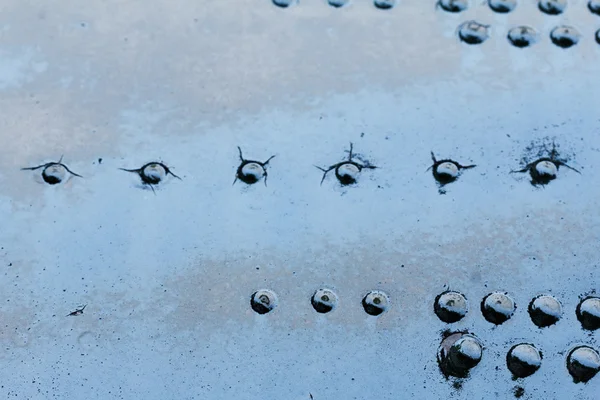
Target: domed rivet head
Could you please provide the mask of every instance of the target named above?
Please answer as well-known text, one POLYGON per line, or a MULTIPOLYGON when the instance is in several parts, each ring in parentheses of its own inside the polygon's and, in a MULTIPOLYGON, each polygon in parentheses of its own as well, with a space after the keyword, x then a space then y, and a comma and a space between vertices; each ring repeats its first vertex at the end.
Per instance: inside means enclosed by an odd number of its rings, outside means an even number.
POLYGON ((470 45, 481 44, 489 38, 489 30, 490 26, 472 20, 465 22, 459 26, 458 31, 458 35, 461 41, 470 45))
POLYGON ((457 180, 463 170, 474 168, 476 165, 462 165, 453 160, 449 159, 438 160, 433 152, 431 153, 433 164, 428 168, 432 170, 433 176, 438 185, 440 194, 445 194, 444 186, 457 180))
POLYGON ((589 0, 588 4, 588 8, 591 13, 592 11, 592 13, 600 16, 600 0, 589 0))
MULTIPOLYGON (((548 149, 547 145, 540 146, 539 150, 548 154, 548 157, 543 157, 529 163, 523 168, 519 170, 514 170, 510 173, 524 173, 529 172, 531 179, 530 183, 534 186, 542 185, 543 186, 557 178, 559 168, 564 167, 580 174, 580 172, 566 163, 567 160, 560 158, 556 144, 552 143, 551 149, 548 149)), ((523 158, 524 163, 527 162, 523 158)))
POLYGON ((508 13, 512 11, 516 8, 517 3, 516 0, 488 0, 488 4, 491 10, 492 9, 494 12, 499 13, 508 13))
POLYGON ((463 294, 455 291, 447 291, 442 293, 436 297, 434 305, 434 310, 436 314, 443 322, 450 323, 454 323, 464 318, 468 311, 468 307, 467 300, 463 294))
POLYGON ((271 312, 277 305, 278 300, 276 294, 272 291, 265 289, 260 290, 252 294, 250 304, 251 302, 251 308, 257 313, 262 315, 271 312))
POLYGON ((296 0, 272 0, 273 4, 277 6, 282 8, 286 8, 296 3, 296 0))
POLYGON ((349 0, 328 0, 328 4, 333 7, 338 8, 342 7, 348 4, 349 2, 349 0))
POLYGON ((456 13, 462 12, 467 9, 468 5, 468 0, 439 0, 437 4, 443 10, 447 12, 456 13))
POLYGON ((530 344, 523 343, 513 346, 509 351, 507 355, 507 366, 515 378, 524 378, 532 375, 540 368, 542 360, 542 355, 536 347, 530 344))
POLYGON ((165 180, 169 174, 170 175, 180 180, 182 179, 173 173, 166 165, 160 162, 150 162, 137 169, 131 169, 119 168, 124 171, 136 173, 140 178, 143 185, 147 185, 149 187, 154 191, 154 187, 165 180))
POLYGON ((351 185, 357 183, 358 178, 363 169, 376 169, 377 167, 353 153, 353 145, 351 142, 350 145, 349 156, 347 160, 338 163, 330 166, 328 168, 316 167, 324 173, 321 180, 321 184, 323 183, 327 175, 331 170, 335 170, 335 175, 342 186, 351 185), (361 163, 352 160, 356 158, 362 161, 361 163))
POLYGON ((552 42, 557 46, 565 49, 571 47, 575 45, 580 41, 581 35, 577 29, 571 26, 563 26, 565 25, 556 27, 551 31, 550 36, 552 42))
POLYGON ((338 301, 338 297, 332 290, 326 289, 320 289, 315 292, 311 298, 311 303, 314 309, 319 313, 326 313, 330 312, 336 308, 338 301))
POLYGON ((242 151, 238 145, 239 157, 241 162, 237 169, 235 178, 233 183, 235 184, 238 179, 245 183, 249 185, 253 184, 264 178, 265 187, 267 184, 267 178, 268 176, 266 168, 270 161, 275 157, 274 155, 269 158, 263 162, 251 160, 244 159, 242 151))
POLYGON ((379 9, 385 10, 393 8, 395 5, 395 0, 374 0, 374 6, 379 9))
POLYGON ((539 36, 536 30, 531 27, 525 26, 520 26, 512 28, 508 31, 507 37, 510 43, 514 46, 518 48, 523 48, 528 47, 534 44, 539 40, 539 36))
POLYGON ((600 329, 600 298, 596 297, 587 297, 580 302, 577 307, 576 312, 577 317, 581 324, 584 329, 589 330, 595 330, 600 329))
POLYGON ((62 156, 58 162, 50 162, 33 167, 29 167, 21 168, 21 170, 42 170, 41 175, 43 181, 50 185, 56 185, 60 183, 65 182, 71 175, 79 177, 83 177, 82 176, 70 170, 66 165, 62 163, 62 156))
POLYGON ((562 316, 562 307, 559 301, 553 297, 548 295, 539 295, 530 302, 528 310, 532 321, 535 325, 541 328, 548 327, 557 323, 562 316))
POLYGON ((558 15, 564 12, 566 8, 567 4, 567 0, 538 0, 538 6, 539 10, 546 14, 551 15, 558 15))
POLYGON ((483 352, 483 346, 479 339, 473 335, 467 333, 457 332, 448 335, 442 342, 438 351, 438 361, 441 369, 445 376, 452 376, 462 378, 468 376, 469 371, 477 365, 481 361, 483 352))
POLYGON ((600 356, 596 350, 588 346, 579 346, 572 350, 567 357, 567 368, 576 383, 582 382, 585 383, 592 379, 600 370, 600 356))
POLYGON ((389 307, 389 298, 387 294, 381 291, 371 291, 363 298, 362 303, 364 309, 366 313, 372 316, 376 316, 380 315, 386 311, 389 307))
POLYGON ((510 319, 516 310, 516 305, 513 299, 505 293, 498 292, 494 292, 489 294, 482 300, 481 307, 482 314, 487 321, 494 324, 499 325, 510 319))

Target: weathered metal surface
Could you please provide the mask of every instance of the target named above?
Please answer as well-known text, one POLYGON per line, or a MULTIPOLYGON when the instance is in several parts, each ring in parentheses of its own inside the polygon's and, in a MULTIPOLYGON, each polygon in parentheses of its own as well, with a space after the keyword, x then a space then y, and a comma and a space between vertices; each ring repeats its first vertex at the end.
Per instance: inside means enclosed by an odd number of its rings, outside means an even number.
POLYGON ((581 299, 598 289, 599 194, 599 46, 595 39, 600 22, 584 1, 569 1, 563 13, 553 16, 541 12, 536 1, 519 1, 510 13, 494 13, 486 3, 470 1, 465 11, 451 14, 433 2, 398 1, 389 9, 358 0, 333 8, 326 1, 306 0, 282 9, 268 0, 188 1, 43 1, 3 0, 0 5, 0 258, 3 272, 0 281, 0 395, 9 398, 285 399, 512 398, 596 399, 600 390, 600 376, 575 384, 566 360, 578 345, 600 349, 597 331, 583 330, 575 311, 581 299), (445 379, 436 361, 445 330, 470 332, 483 344, 482 359, 465 380, 445 379), (517 344, 531 344, 543 354, 540 368, 532 376, 513 381, 506 355, 517 344), (469 312, 456 323, 443 323, 433 310, 436 297, 447 290, 460 291, 467 299, 469 312), (479 303, 491 292, 507 292, 517 307, 510 319, 496 326, 483 317, 479 303), (557 323, 542 329, 533 324, 528 309, 533 298, 548 293, 560 302, 562 313, 557 323), (486 40, 473 46, 460 41, 457 27, 469 20, 485 26, 486 40), (550 38, 556 26, 575 27, 578 40, 575 46, 561 49, 550 38), (249 304, 252 294, 268 288, 270 312, 258 315, 249 304), (314 293, 334 293, 332 312, 316 312, 314 293), (62 180, 53 186, 44 182, 40 165, 58 161, 81 178, 55 165, 47 173, 62 180), (432 151, 444 175, 438 184, 432 175, 432 151), (380 304, 388 306, 378 317, 364 312, 380 304), (358 181, 345 187, 336 180, 338 174, 358 181), (530 180, 554 174, 557 178, 532 185, 530 180), (242 167, 237 145, 251 165, 242 167), (248 186, 239 174, 260 180, 248 186), (368 292, 383 293, 378 304, 368 292), (547 163, 528 165, 545 156, 547 163))

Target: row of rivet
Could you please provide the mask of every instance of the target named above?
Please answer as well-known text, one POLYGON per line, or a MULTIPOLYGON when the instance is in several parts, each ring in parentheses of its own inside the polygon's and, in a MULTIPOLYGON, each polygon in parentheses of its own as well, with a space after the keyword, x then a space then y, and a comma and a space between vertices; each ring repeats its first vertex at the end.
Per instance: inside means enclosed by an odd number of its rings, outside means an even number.
MULTIPOLYGON (((468 303, 466 297, 458 291, 446 291, 437 296, 434 303, 434 313, 445 323, 456 323, 465 317, 468 311, 468 303)), ((561 319, 563 313, 560 301, 549 295, 539 295, 531 300, 528 307, 528 312, 533 323, 540 328, 548 327, 555 324, 561 319)), ((499 292, 493 292, 484 297, 481 303, 481 310, 484 317, 487 321, 496 325, 500 325, 509 320, 516 310, 517 306, 513 299, 505 293, 499 292)), ((600 329, 600 297, 588 296, 581 300, 576 309, 576 315, 585 330, 595 330, 600 329)), ((384 291, 374 290, 367 293, 361 301, 366 314, 377 316, 385 312, 390 306, 390 298, 384 291)), ((338 301, 338 297, 334 291, 326 288, 320 288, 311 296, 311 304, 317 313, 328 313, 336 308, 338 301)), ((267 314, 277 306, 277 297, 275 293, 265 288, 252 294, 250 301, 251 307, 254 311, 260 314, 267 314)))
MULTIPOLYGON (((526 165, 522 168, 510 172, 519 173, 529 173, 533 186, 546 185, 557 177, 558 171, 561 166, 580 172, 566 164, 566 160, 559 158, 554 146, 546 157, 540 158, 526 165)), ((377 167, 353 153, 353 147, 350 143, 349 157, 344 160, 324 168, 316 167, 323 172, 321 184, 325 179, 332 170, 341 185, 351 185, 356 183, 361 172, 367 169, 376 169, 377 167)), ((444 186, 457 180, 462 171, 476 167, 475 165, 463 165, 451 159, 438 160, 432 152, 432 159, 433 163, 430 167, 434 178, 438 184, 440 193, 444 193, 444 186)), ((273 156, 262 162, 258 161, 245 159, 239 146, 239 152, 240 162, 235 175, 234 183, 239 180, 247 184, 254 184, 262 179, 266 186, 267 180, 267 166, 273 156)), ((152 189, 170 175, 178 179, 182 179, 175 174, 164 163, 155 161, 148 163, 137 169, 120 169, 139 175, 142 184, 148 186, 152 189)), ((25 170, 41 170, 42 180, 51 185, 59 184, 69 178, 69 174, 78 177, 82 176, 71 171, 63 162, 62 158, 57 162, 51 162, 33 167, 21 168, 25 170)))
MULTIPOLYGON (((457 28, 458 36, 461 41, 470 45, 480 44, 486 41, 489 37, 490 25, 471 20, 463 23, 457 28)), ((577 44, 580 40, 582 35, 574 26, 561 25, 552 29, 549 35, 551 42, 561 48, 569 48, 577 44)), ((527 26, 517 26, 509 30, 507 36, 508 41, 514 46, 520 48, 528 47, 536 43, 539 39, 539 35, 534 28, 527 26)), ((595 32, 595 41, 600 44, 600 29, 595 32)))
MULTIPOLYGON (((464 332, 447 333, 441 343, 438 352, 438 362, 444 375, 462 378, 468 376, 470 370, 480 363, 484 346, 475 335, 464 332)), ((600 369, 600 356, 597 351, 588 346, 578 346, 569 352, 567 359, 567 367, 575 382, 586 382, 595 376, 600 369)), ((534 345, 522 343, 512 347, 507 354, 507 366, 515 378, 525 378, 535 373, 541 366, 542 354, 534 345)), ((514 301, 504 293, 492 292, 484 298, 481 306, 484 317, 490 322, 498 325, 510 319, 516 309, 514 301)), ((457 292, 447 291, 436 297, 434 308, 436 314, 445 322, 452 323, 461 319, 467 314, 467 302, 465 297, 457 292)), ((541 328, 555 324, 560 318, 562 313, 561 304, 551 296, 543 295, 533 299, 529 306, 529 313, 534 323, 541 328)), ((584 328, 593 330, 600 328, 600 297, 587 297, 580 302, 577 308, 577 316, 584 328)), ((362 306, 367 314, 377 316, 387 311, 390 305, 390 298, 384 291, 375 290, 367 293, 362 300, 362 306)), ((278 296, 272 290, 262 289, 253 293, 250 298, 251 308, 258 314, 267 314, 277 307, 278 296)), ((335 309, 339 298, 333 290, 322 288, 315 291, 311 298, 311 304, 317 313, 328 313, 335 309)))
MULTIPOLYGON (((567 6, 567 0, 538 0, 538 9, 542 12, 549 15, 558 15, 563 13, 567 6)), ((469 0, 437 0, 437 6, 444 11, 452 13, 459 13, 467 10, 468 6, 469 0)), ((512 12, 517 8, 517 0, 487 0, 487 4, 492 11, 503 14, 512 12)), ((373 3, 376 8, 388 10, 394 7, 397 0, 373 0, 373 3)), ((589 0, 587 4, 588 10, 596 15, 600 15, 600 0, 589 0)), ((286 8, 299 2, 296 0, 272 0, 273 4, 282 8, 286 8)), ((326 0, 330 6, 337 8, 343 7, 349 4, 351 0, 326 0)))
MULTIPOLYGON (((539 295, 531 300, 528 307, 528 312, 533 323, 540 328, 548 327, 555 324, 561 319, 563 313, 560 301, 549 295, 539 295)), ((481 311, 484 317, 488 322, 499 325, 510 319, 516 310, 516 304, 512 298, 505 293, 499 292, 493 292, 484 297, 481 303, 481 311)), ((461 293, 454 291, 447 291, 437 296, 434 306, 435 314, 445 323, 455 323, 465 317, 468 311, 468 305, 466 297, 461 293)), ((576 309, 576 315, 585 330, 595 330, 600 329, 600 297, 588 296, 581 300, 576 309)))
MULTIPOLYGON (((479 364, 483 356, 484 347, 481 341, 473 334, 466 332, 453 332, 447 334, 442 341, 438 350, 438 363, 443 374, 447 377, 466 378, 470 370, 479 364)), ((507 367, 515 379, 531 376, 541 368, 543 354, 531 343, 520 343, 511 347, 507 354, 506 361, 507 367)), ((585 345, 580 345, 569 351, 566 359, 567 369, 575 382, 586 382, 593 378, 600 370, 600 354, 592 347, 585 345)))

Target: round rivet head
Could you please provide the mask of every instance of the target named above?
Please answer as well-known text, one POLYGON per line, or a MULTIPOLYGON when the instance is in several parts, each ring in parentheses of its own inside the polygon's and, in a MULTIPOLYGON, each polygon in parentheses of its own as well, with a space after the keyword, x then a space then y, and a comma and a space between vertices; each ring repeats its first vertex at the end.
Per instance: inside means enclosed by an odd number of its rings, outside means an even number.
POLYGON ((459 174, 459 166, 455 163, 451 161, 445 161, 436 166, 434 172, 434 176, 437 181, 444 184, 450 183, 454 181, 458 178, 459 174))
POLYGON ((297 0, 272 0, 273 4, 277 6, 282 8, 286 8, 293 4, 297 0))
POLYGON ((443 340, 438 351, 438 361, 441 369, 444 375, 462 378, 466 377, 471 369, 473 368, 481 361, 483 352, 483 345, 476 336, 466 333, 458 332, 449 335, 443 340))
POLYGON ((248 162, 239 168, 238 178, 242 181, 247 184, 253 184, 259 181, 265 174, 265 170, 263 166, 256 162, 248 162))
POLYGON ((534 44, 538 41, 539 36, 535 29, 531 27, 525 26, 519 26, 513 28, 509 30, 507 37, 512 45, 518 48, 523 48, 528 47, 534 44))
POLYGON ((600 44, 600 29, 595 32, 595 39, 598 44, 600 44))
POLYGON ((266 289, 261 289, 252 294, 250 302, 251 303, 251 307, 256 313, 261 314, 265 314, 271 312, 277 305, 277 297, 275 293, 271 291, 266 289))
POLYGON ((524 378, 532 375, 540 368, 542 360, 542 356, 539 350, 534 346, 530 344, 519 344, 512 347, 507 354, 507 366, 515 378, 524 378))
POLYGON ((439 0, 438 2, 438 6, 445 11, 453 13, 458 13, 463 11, 467 9, 468 5, 468 0, 439 0))
POLYGON ((593 14, 600 15, 600 0, 589 0, 588 4, 588 8, 593 14))
POLYGON ((458 35, 461 41, 470 45, 481 44, 489 38, 489 25, 485 25, 480 23, 476 21, 467 21, 460 25, 458 29, 458 35))
POLYGON ((587 297, 578 304, 576 311, 577 317, 581 324, 584 329, 591 330, 595 330, 600 329, 600 298, 596 297, 587 297))
POLYGON ((328 4, 333 7, 338 8, 342 7, 349 3, 349 0, 328 0, 328 4))
POLYGON ((559 321, 562 315, 562 308, 560 302, 552 296, 546 295, 540 295, 532 300, 529 305, 528 311, 532 321, 535 325, 541 328, 548 327, 559 321))
POLYGON ((338 298, 336 294, 332 291, 328 289, 318 289, 313 295, 311 299, 311 303, 314 309, 319 313, 327 313, 335 309, 338 302, 338 298))
POLYGON ((513 299, 505 293, 497 292, 493 292, 484 297, 481 304, 481 310, 484 317, 488 322, 499 325, 510 319, 516 310, 516 305, 513 299))
POLYGON ((360 167, 355 164, 356 163, 351 162, 343 163, 336 168, 335 173, 337 178, 342 185, 348 185, 353 184, 357 182, 360 171, 360 167))
POLYGON ((54 185, 62 182, 66 178, 67 174, 67 170, 62 164, 58 163, 52 163, 43 169, 42 173, 42 177, 45 182, 51 185, 54 185))
POLYGON ((150 163, 143 167, 140 174, 144 182, 155 185, 159 183, 166 177, 167 173, 165 169, 161 164, 157 163, 150 163))
POLYGON ((593 378, 600 370, 600 356, 596 350, 588 346, 579 346, 572 350, 567 357, 567 366, 568 370, 575 382, 586 382, 593 378))
POLYGON ((395 0, 374 0, 374 5, 376 8, 385 10, 393 8, 395 4, 395 0))
POLYGON ((581 35, 577 29, 571 26, 558 26, 553 29, 550 34, 551 41, 557 46, 563 48, 569 48, 575 45, 579 42, 581 35))
POLYGON ((508 13, 512 11, 516 8, 517 3, 516 0, 488 0, 488 4, 490 8, 491 9, 495 12, 500 13, 508 13))
POLYGON ((468 305, 467 300, 463 294, 455 291, 447 291, 442 293, 436 297, 434 305, 434 310, 436 314, 443 322, 450 323, 454 323, 464 318, 468 311, 468 305))
POLYGON ((381 291, 371 291, 363 298, 362 303, 364 309, 366 313, 373 316, 377 316, 385 312, 389 307, 390 302, 389 298, 387 294, 381 291))
POLYGON ((564 12, 566 8, 567 4, 567 0, 538 0, 538 6, 539 10, 549 15, 558 15, 564 12))

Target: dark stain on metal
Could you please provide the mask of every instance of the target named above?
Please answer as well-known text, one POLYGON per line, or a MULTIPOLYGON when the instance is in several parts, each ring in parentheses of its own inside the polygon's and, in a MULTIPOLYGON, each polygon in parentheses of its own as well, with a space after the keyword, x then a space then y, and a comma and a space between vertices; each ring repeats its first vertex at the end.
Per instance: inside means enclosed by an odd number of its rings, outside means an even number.
POLYGON ((579 42, 581 35, 577 29, 571 26, 562 25, 556 27, 551 31, 550 36, 551 41, 557 46, 565 49, 571 47, 575 45, 579 42))
POLYGON ((488 4, 490 8, 491 9, 495 12, 500 13, 508 13, 512 11, 516 8, 517 4, 516 0, 488 0, 488 4))
POLYGON ((521 48, 529 47, 537 42, 539 36, 535 29, 531 27, 525 26, 520 26, 512 28, 508 31, 507 37, 511 44, 516 47, 521 48))
POLYGON ((253 160, 248 160, 244 159, 241 148, 238 145, 239 156, 241 163, 237 169, 236 176, 233 183, 234 185, 238 179, 245 183, 249 185, 253 184, 257 182, 264 177, 264 181, 265 187, 267 184, 267 178, 268 176, 266 168, 267 164, 276 156, 274 155, 269 158, 264 162, 261 162, 253 160))
POLYGON ((433 163, 427 170, 432 170, 433 177, 437 181, 439 188, 439 194, 445 194, 444 186, 457 180, 462 172, 462 170, 474 168, 477 165, 466 165, 464 166, 451 159, 447 159, 437 160, 433 152, 431 152, 431 155, 433 163))
POLYGON ((482 314, 487 321, 496 325, 502 324, 511 318, 515 311, 517 306, 513 299, 505 293, 493 292, 484 297, 481 303, 481 310, 482 314))
POLYGON ((440 320, 446 323, 454 323, 459 321, 466 316, 468 309, 468 305, 466 297, 459 292, 453 291, 446 291, 436 296, 434 304, 434 311, 440 320))
POLYGON ((515 398, 519 398, 523 397, 525 393, 525 389, 523 387, 519 386, 515 386, 513 389, 513 394, 515 398))
POLYGON ((169 174, 178 179, 181 180, 181 178, 173 173, 166 165, 160 162, 149 162, 140 168, 136 169, 132 169, 118 168, 121 170, 135 173, 139 175, 141 180, 144 185, 148 185, 154 193, 154 185, 157 185, 169 175, 169 174))
POLYGON ((527 343, 522 343, 513 346, 507 354, 506 361, 508 369, 516 379, 529 377, 539 370, 543 356, 534 345, 527 343))
POLYGON ((326 169, 318 166, 315 167, 324 172, 323 173, 321 184, 322 184, 330 170, 335 170, 336 179, 344 186, 345 186, 357 183, 358 176, 363 169, 376 169, 377 167, 369 163, 369 161, 363 160, 353 153, 353 144, 350 142, 349 158, 345 161, 343 161, 330 166, 326 169), (363 164, 353 161, 354 157, 358 158, 363 164))
POLYGON ((551 326, 557 323, 560 319, 562 315, 562 307, 559 301, 553 297, 548 295, 540 295, 531 300, 528 308, 528 312, 533 323, 540 328, 543 328, 551 326))
POLYGON ((66 315, 67 316, 78 316, 83 314, 85 307, 86 309, 87 304, 80 307, 66 315))
POLYGON ((446 12, 457 13, 461 12, 467 9, 468 5, 468 0, 438 0, 437 5, 446 12))
POLYGON ((462 23, 458 28, 458 35, 461 41, 470 45, 481 44, 489 38, 489 31, 490 25, 486 25, 473 20, 462 23))
POLYGON ((66 165, 62 163, 63 156, 61 156, 58 162, 51 162, 40 165, 33 167, 29 167, 21 168, 21 170, 35 170, 43 168, 42 173, 42 177, 45 182, 51 185, 59 184, 66 179, 66 171, 72 175, 83 178, 82 176, 70 170, 66 165))

